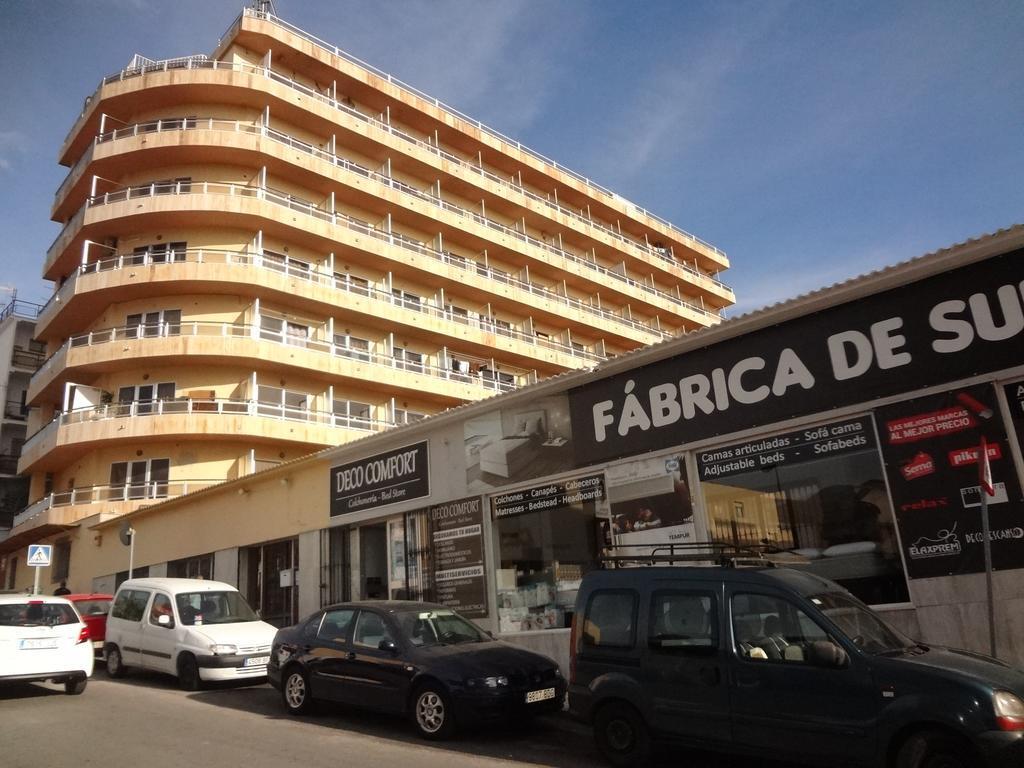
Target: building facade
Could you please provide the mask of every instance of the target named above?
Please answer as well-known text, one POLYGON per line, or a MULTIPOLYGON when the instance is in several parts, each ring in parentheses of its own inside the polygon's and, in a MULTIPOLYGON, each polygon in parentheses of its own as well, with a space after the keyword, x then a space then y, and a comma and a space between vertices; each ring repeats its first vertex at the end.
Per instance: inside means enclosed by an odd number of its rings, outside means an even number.
MULTIPOLYGON (((1024 227, 1018 226, 678 338, 478 403, 133 512, 127 518, 136 533, 133 561, 151 575, 201 573, 235 583, 268 619, 282 625, 335 600, 377 597, 421 597, 454 606, 504 638, 567 661, 569 627, 580 578, 607 554, 706 550, 709 544, 769 548, 775 560, 839 582, 916 640, 986 652, 989 648, 982 500, 988 517, 997 654, 1020 667, 1024 660, 1024 227), (981 496, 981 446, 991 469, 993 495, 981 496)), ((72 583, 79 589, 111 590, 127 569, 129 555, 113 518, 70 529, 72 583)), ((31 584, 31 574, 20 568, 19 584, 31 584)))
POLYGON ((28 387, 29 426, 19 470, 31 478, 29 504, 16 518, 6 552, 88 521, 123 515, 163 499, 173 498, 563 373, 589 367, 639 347, 718 323, 735 296, 716 276, 729 265, 724 253, 571 171, 271 15, 246 9, 211 54, 156 62, 136 56, 126 69, 105 78, 89 98, 59 151, 69 173, 56 193, 51 216, 64 226, 46 254, 42 275, 56 286, 38 319, 37 334, 48 356, 28 387))
MULTIPOLYGON (((40 305, 14 299, 0 311, 0 401, 4 405, 0 422, 0 541, 8 536, 16 514, 24 509, 28 500, 28 479, 17 474, 17 464, 27 436, 28 408, 27 393, 31 376, 40 366, 44 358, 43 346, 34 340, 34 331, 40 305)), ((7 583, 6 563, 0 563, 0 586, 7 583)))

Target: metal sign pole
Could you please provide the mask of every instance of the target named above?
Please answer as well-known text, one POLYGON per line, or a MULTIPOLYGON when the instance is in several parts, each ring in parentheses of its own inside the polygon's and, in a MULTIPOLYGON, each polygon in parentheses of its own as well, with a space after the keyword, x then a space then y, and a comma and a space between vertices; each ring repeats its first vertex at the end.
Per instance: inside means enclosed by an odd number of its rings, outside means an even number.
POLYGON ((40 587, 40 576, 41 566, 35 566, 35 574, 34 579, 33 594, 38 595, 40 587))
POLYGON ((993 593, 991 549, 987 495, 985 487, 979 487, 981 502, 982 530, 986 581, 986 589, 989 637, 989 646, 990 656, 996 657, 996 648, 995 625, 993 593))
POLYGON ((130 536, 130 544, 129 542, 130 553, 128 574, 128 578, 131 579, 133 575, 134 542, 135 538, 134 534, 134 530, 132 530, 130 536))

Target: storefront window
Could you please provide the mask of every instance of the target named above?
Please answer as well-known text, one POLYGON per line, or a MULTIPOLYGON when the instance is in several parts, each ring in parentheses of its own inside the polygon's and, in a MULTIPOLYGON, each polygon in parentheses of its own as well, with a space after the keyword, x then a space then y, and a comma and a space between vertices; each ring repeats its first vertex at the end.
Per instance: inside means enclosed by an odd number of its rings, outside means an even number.
POLYGON ((764 546, 786 553, 789 565, 836 581, 867 602, 875 604, 904 602, 909 598, 900 559, 891 509, 870 418, 838 422, 697 453, 698 469, 711 538, 717 542, 745 546, 764 546))
POLYGON ((604 496, 603 479, 600 475, 496 496, 491 498, 499 564, 496 576, 499 625, 499 632, 516 632, 569 627, 582 575, 597 566, 600 524, 595 512, 595 502, 604 496))

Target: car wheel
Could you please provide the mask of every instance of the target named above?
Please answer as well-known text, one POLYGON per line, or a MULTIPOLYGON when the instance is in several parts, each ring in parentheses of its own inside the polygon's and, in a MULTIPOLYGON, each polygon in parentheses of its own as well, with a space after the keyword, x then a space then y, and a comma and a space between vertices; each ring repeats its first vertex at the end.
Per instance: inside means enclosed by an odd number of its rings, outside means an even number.
POLYGON ((64 689, 66 694, 71 695, 79 695, 85 690, 88 682, 87 678, 78 678, 80 679, 66 680, 64 683, 64 689))
POLYGON ((922 731, 911 736, 903 743, 898 753, 896 762, 897 768, 974 768, 975 762, 968 747, 954 736, 938 731, 922 731))
POLYGON ((200 689, 202 685, 198 665, 194 656, 190 654, 186 653, 179 656, 177 667, 179 686, 182 690, 189 691, 196 691, 200 689))
POLYGON ((438 684, 428 684, 419 688, 414 695, 412 715, 414 723, 421 737, 432 740, 440 740, 450 737, 455 731, 455 718, 448 696, 438 684))
POLYGON ((105 667, 107 675, 112 678, 120 678, 124 676, 126 671, 120 649, 115 645, 107 645, 106 652, 105 667))
POLYGON ((632 706, 622 703, 610 703, 599 709, 594 720, 594 730, 595 740, 600 751, 607 761, 618 768, 646 765, 651 752, 651 741, 647 727, 639 712, 632 706))
POLYGON ((307 714, 312 710, 314 702, 307 674, 300 667, 292 666, 285 673, 281 690, 283 702, 289 714, 296 715, 307 714))

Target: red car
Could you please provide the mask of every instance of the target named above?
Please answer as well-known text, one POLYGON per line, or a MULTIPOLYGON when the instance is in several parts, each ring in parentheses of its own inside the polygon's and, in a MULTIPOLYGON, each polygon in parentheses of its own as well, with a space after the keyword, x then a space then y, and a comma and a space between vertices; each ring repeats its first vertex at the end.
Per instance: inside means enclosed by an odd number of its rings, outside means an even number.
POLYGON ((92 643, 95 655, 102 656, 104 645, 107 618, 113 598, 111 594, 69 594, 64 597, 71 601, 81 615, 89 630, 89 637, 92 643))

